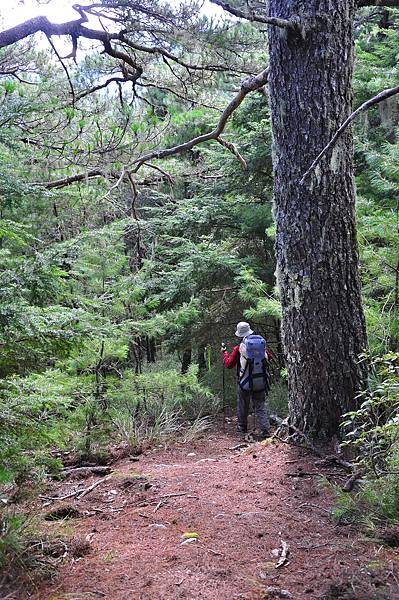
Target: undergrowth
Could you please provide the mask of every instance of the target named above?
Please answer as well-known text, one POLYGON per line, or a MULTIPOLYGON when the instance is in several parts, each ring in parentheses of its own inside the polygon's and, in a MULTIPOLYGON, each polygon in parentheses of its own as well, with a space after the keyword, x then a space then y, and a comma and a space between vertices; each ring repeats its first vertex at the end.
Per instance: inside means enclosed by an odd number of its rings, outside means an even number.
POLYGON ((19 583, 32 583, 30 574, 34 573, 35 580, 42 580, 51 576, 65 549, 65 543, 60 539, 40 533, 34 521, 25 515, 17 514, 9 509, 3 509, 0 519, 0 587, 3 591, 11 584, 15 590, 19 583))
POLYGON ((349 448, 355 456, 356 467, 361 475, 356 493, 349 494, 337 489, 337 504, 334 514, 337 519, 358 524, 365 530, 372 532, 378 527, 389 526, 399 523, 399 353, 392 352, 380 357, 374 358, 364 355, 361 359, 368 361, 370 372, 369 388, 359 394, 360 408, 345 415, 342 425, 345 432, 343 447, 349 448))
POLYGON ((19 574, 25 573, 28 578, 32 572, 36 580, 49 574, 54 564, 54 552, 65 551, 62 540, 50 540, 42 536, 34 522, 17 512, 19 500, 37 492, 38 484, 44 483, 49 475, 56 476, 62 465, 61 457, 73 457, 74 462, 88 460, 101 463, 109 461, 108 450, 110 446, 124 446, 128 452, 138 453, 145 447, 179 439, 190 441, 209 427, 210 417, 219 410, 219 401, 208 388, 199 382, 197 365, 192 365, 184 376, 174 369, 148 371, 139 375, 128 369, 119 376, 72 371, 61 367, 23 377, 15 376, 3 381, 0 391, 2 404, 0 420, 0 500, 4 505, 0 520, 0 584, 5 585, 19 574), (15 511, 8 509, 12 505, 15 511))
POLYGON ((192 365, 187 373, 182 375, 175 370, 153 372, 137 375, 131 371, 125 371, 122 377, 103 376, 100 387, 93 374, 71 375, 60 369, 54 369, 24 378, 16 377, 5 382, 2 387, 2 411, 0 417, 0 483, 13 483, 20 486, 27 480, 41 481, 50 473, 54 474, 63 465, 56 456, 55 450, 69 451, 86 460, 95 460, 101 458, 109 444, 125 443, 133 449, 144 443, 155 444, 165 439, 172 439, 203 430, 207 423, 207 417, 216 413, 219 407, 217 398, 203 385, 198 381, 196 365, 192 365))

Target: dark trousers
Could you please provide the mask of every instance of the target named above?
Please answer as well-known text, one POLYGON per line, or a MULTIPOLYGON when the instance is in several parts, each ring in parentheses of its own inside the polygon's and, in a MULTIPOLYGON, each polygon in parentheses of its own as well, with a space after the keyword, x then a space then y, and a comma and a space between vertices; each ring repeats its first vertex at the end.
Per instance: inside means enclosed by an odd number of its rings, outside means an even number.
POLYGON ((265 391, 256 392, 244 391, 237 383, 237 407, 238 427, 243 431, 247 430, 248 413, 249 413, 251 398, 251 396, 256 417, 256 425, 261 431, 265 431, 269 430, 270 424, 266 404, 265 391))

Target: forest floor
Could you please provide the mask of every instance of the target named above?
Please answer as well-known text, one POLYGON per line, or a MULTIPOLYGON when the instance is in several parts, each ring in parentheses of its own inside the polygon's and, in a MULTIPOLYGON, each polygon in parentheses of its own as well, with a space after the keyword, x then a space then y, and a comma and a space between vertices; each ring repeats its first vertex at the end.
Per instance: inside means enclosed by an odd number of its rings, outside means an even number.
POLYGON ((348 475, 340 468, 325 464, 305 451, 282 443, 256 444, 234 449, 240 442, 229 424, 226 431, 213 429, 199 440, 148 450, 138 457, 124 458, 113 464, 111 474, 103 478, 94 476, 84 480, 55 481, 43 494, 52 498, 67 495, 101 481, 79 500, 76 495, 64 500, 40 500, 42 513, 63 506, 76 518, 48 524, 58 533, 61 529, 73 539, 78 550, 73 558, 68 553, 55 577, 17 598, 43 600, 81 600, 96 599, 117 600, 250 600, 272 598, 310 599, 377 600, 399 598, 399 552, 368 540, 355 528, 333 520, 334 494, 325 479, 343 483, 348 475), (194 532, 199 536, 194 539, 183 535, 194 532))

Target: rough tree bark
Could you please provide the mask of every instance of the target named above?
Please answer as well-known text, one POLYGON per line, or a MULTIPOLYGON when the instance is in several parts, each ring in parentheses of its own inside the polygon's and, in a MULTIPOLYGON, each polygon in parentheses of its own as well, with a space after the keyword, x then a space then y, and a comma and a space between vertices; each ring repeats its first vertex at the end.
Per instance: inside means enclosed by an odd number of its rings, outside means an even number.
POLYGON ((351 112, 352 92, 354 0, 270 0, 270 14, 275 17, 299 21, 299 33, 269 27, 269 44, 270 60, 269 83, 274 145, 276 243, 277 275, 283 311, 282 334, 288 369, 290 416, 292 424, 313 439, 328 440, 338 433, 341 414, 356 407, 355 396, 365 375, 357 357, 366 347, 365 321, 362 310, 355 225, 355 196, 352 161, 352 134, 349 127, 331 152, 301 186, 299 181, 314 157, 326 145, 340 125, 351 112))

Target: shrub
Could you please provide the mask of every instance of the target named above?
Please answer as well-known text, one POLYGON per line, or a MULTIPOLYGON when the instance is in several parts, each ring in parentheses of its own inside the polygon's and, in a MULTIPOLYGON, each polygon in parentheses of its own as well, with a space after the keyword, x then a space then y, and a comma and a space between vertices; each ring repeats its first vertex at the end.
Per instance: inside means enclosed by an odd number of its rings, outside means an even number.
MULTIPOLYGON (((399 441, 399 353, 390 353, 381 357, 377 357, 370 361, 370 385, 368 389, 360 393, 358 397, 363 402, 358 410, 345 414, 342 426, 346 433, 343 446, 350 447, 356 451, 358 464, 373 474, 376 478, 395 473, 396 466, 391 466, 399 441)), ((368 356, 363 356, 363 360, 368 360, 368 356)))
POLYGON ((200 430, 204 424, 203 417, 217 411, 218 401, 208 388, 198 382, 196 365, 192 365, 184 376, 172 369, 137 375, 127 369, 121 378, 110 376, 102 378, 100 394, 94 373, 72 374, 56 368, 26 377, 14 377, 4 382, 0 394, 2 402, 0 413, 0 482, 13 482, 22 483, 28 479, 40 480, 48 473, 54 473, 62 464, 51 456, 54 449, 65 449, 77 451, 84 458, 97 459, 112 441, 126 441, 135 447, 146 440, 150 443, 158 442, 161 438, 174 437, 185 428, 195 427, 200 430))
POLYGON ((351 449, 355 455, 355 461, 364 474, 364 478, 361 482, 359 490, 354 497, 339 495, 338 516, 362 522, 369 528, 374 524, 387 521, 392 522, 399 520, 399 353, 389 353, 383 356, 371 359, 366 355, 361 358, 370 362, 370 375, 369 388, 358 395, 362 402, 359 409, 346 414, 342 425, 345 432, 345 437, 342 445, 351 449))

